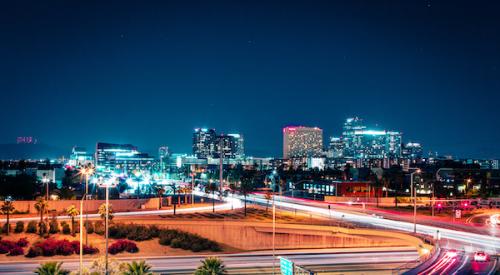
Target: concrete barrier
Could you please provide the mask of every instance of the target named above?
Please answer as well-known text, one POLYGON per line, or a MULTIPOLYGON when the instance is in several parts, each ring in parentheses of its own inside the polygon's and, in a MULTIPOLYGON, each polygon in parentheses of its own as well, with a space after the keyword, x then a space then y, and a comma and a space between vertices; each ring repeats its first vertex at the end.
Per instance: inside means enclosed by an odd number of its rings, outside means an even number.
MULTIPOLYGON (((276 249, 333 248, 347 248, 366 247, 411 246, 417 248, 423 244, 422 240, 416 237, 407 234, 389 231, 382 231, 367 229, 351 229, 339 227, 296 224, 276 224, 275 245, 276 249)), ((233 247, 245 250, 255 250, 272 249, 272 224, 260 222, 222 221, 212 221, 208 220, 200 221, 181 221, 169 220, 167 225, 153 221, 144 221, 144 223, 152 224, 156 224, 160 227, 166 228, 177 229, 196 234, 218 242, 226 244, 233 247)))
MULTIPOLYGON (((112 205, 114 211, 130 211, 142 209, 157 209, 159 205, 159 198, 150 198, 148 199, 130 199, 110 200, 110 204, 112 205)), ((80 203, 80 200, 49 200, 48 203, 48 211, 54 211, 58 213, 64 213, 67 208, 72 205, 79 207, 80 203)), ((14 201, 13 205, 17 211, 22 212, 26 212, 32 214, 36 214, 37 212, 35 207, 36 201, 14 201)), ((90 212, 97 212, 98 208, 101 204, 105 203, 105 200, 89 200, 85 202, 85 209, 90 212)))

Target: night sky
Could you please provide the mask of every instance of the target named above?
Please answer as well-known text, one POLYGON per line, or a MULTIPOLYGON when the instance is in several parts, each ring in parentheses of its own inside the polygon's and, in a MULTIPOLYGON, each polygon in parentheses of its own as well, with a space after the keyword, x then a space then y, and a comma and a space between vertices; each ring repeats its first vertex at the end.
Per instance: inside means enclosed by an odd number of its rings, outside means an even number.
POLYGON ((340 134, 343 121, 350 116, 361 116, 368 124, 404 132, 404 140, 422 142, 426 149, 463 157, 500 157, 500 15, 500 5, 495 1, 294 1, 155 1, 117 2, 99 1, 2 1, 0 8, 0 143, 15 143, 16 136, 35 136, 39 142, 67 149, 74 145, 92 146, 98 141, 131 143, 151 151, 163 143, 176 152, 190 152, 193 127, 210 127, 222 132, 240 132, 245 135, 247 152, 259 156, 280 156, 282 148, 282 127, 288 125, 309 125, 323 128, 326 136, 340 134))

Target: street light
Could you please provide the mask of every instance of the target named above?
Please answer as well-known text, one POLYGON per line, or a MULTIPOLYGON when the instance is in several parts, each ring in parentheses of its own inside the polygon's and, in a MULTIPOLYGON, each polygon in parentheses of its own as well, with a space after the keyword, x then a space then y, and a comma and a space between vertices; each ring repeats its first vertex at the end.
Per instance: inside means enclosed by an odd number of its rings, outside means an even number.
MULTIPOLYGON (((79 173, 84 176, 85 176, 85 193, 83 197, 82 198, 82 202, 84 198, 86 199, 89 193, 88 190, 88 181, 89 177, 93 175, 95 173, 95 169, 94 168, 91 164, 87 164, 81 168, 79 173)), ((86 203, 86 208, 85 210, 86 214, 85 223, 88 224, 88 206, 86 203)), ((88 245, 88 235, 86 230, 85 237, 85 244, 88 245)), ((80 212, 80 215, 83 215, 83 212, 80 212)))
POLYGON ((414 174, 416 173, 420 174, 421 170, 419 169, 418 169, 414 172, 413 172, 410 174, 411 178, 411 194, 413 194, 413 198, 414 214, 413 218, 414 228, 414 233, 416 233, 416 214, 417 210, 416 205, 416 189, 414 185, 414 174))
POLYGON ((102 183, 102 180, 99 187, 102 187, 106 189, 105 196, 106 201, 105 206, 106 210, 105 217, 105 238, 106 236, 105 247, 106 251, 105 252, 105 274, 107 275, 109 274, 108 269, 108 249, 109 239, 108 235, 109 229, 109 188, 112 187, 116 187, 118 184, 118 178, 114 178, 102 183))
POLYGON ((49 198, 49 184, 50 180, 47 178, 47 174, 45 173, 43 174, 42 183, 46 185, 46 199, 48 202, 49 198))

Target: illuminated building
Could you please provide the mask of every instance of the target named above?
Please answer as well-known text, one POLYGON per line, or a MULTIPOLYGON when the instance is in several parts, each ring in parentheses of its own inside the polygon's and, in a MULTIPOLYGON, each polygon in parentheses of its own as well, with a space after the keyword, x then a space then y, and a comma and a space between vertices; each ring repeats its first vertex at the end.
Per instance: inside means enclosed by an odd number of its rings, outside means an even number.
POLYGON ((217 135, 215 129, 204 129, 196 128, 193 137, 193 155, 200 159, 209 158, 219 158, 222 151, 223 153, 223 158, 230 159, 239 159, 244 157, 244 140, 242 134, 225 134, 217 135))
POLYGON ((160 171, 164 171, 165 169, 165 163, 170 155, 169 148, 166 146, 160 146, 158 150, 158 155, 160 163, 160 171))
POLYGON ((103 143, 99 142, 96 146, 96 168, 100 171, 107 171, 119 173, 128 173, 134 170, 151 170, 154 164, 154 158, 146 153, 142 153, 138 151, 137 147, 130 144, 119 144, 103 143))
POLYGON ((323 154, 323 130, 317 127, 303 127, 305 126, 290 127, 292 126, 283 128, 283 158, 286 159, 295 158, 318 157, 323 154))
POLYGON ((409 142, 409 143, 404 144, 402 148, 402 157, 407 159, 414 160, 421 159, 423 155, 423 151, 422 147, 420 143, 409 142))
POLYGON ((327 157, 336 159, 341 158, 343 157, 344 147, 344 143, 342 139, 338 137, 330 137, 330 140, 329 145, 327 151, 327 157))
POLYGON ((94 160, 94 156, 90 153, 88 153, 86 149, 87 148, 74 146, 71 153, 68 164, 71 166, 77 167, 88 164, 93 164, 94 160))
POLYGON ((193 134, 193 154, 198 158, 207 158, 213 156, 216 149, 215 144, 217 136, 215 130, 215 129, 196 128, 193 134))
POLYGON ((397 158, 401 157, 401 151, 402 135, 400 132, 368 129, 364 125, 362 119, 356 117, 347 119, 343 128, 343 135, 342 139, 344 147, 343 153, 344 157, 356 159, 372 159, 397 158))

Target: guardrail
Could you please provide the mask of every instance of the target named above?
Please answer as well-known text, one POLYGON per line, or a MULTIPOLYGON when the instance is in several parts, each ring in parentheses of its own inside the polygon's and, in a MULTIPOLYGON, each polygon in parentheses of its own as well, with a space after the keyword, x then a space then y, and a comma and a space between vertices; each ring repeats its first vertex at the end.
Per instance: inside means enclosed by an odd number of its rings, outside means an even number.
POLYGON ((421 256, 414 261, 409 262, 402 265, 394 269, 393 268, 392 274, 404 274, 408 275, 413 274, 417 274, 418 272, 417 270, 425 269, 428 265, 432 264, 438 257, 440 253, 441 250, 438 244, 432 248, 428 254, 425 254, 421 256))

